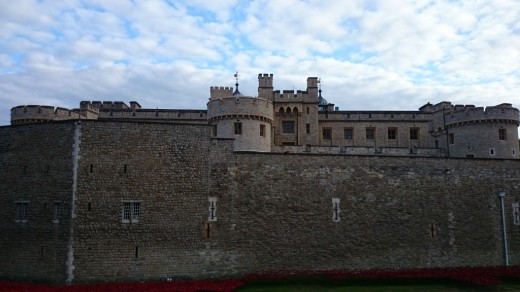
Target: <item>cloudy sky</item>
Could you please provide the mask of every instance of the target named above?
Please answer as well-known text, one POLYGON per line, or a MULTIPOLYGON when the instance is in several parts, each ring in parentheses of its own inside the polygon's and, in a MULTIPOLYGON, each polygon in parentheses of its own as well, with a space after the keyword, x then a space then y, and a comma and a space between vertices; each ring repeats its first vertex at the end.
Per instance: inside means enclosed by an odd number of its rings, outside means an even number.
POLYGON ((209 96, 209 86, 234 86, 233 72, 239 71, 241 93, 256 96, 258 73, 273 73, 275 89, 305 89, 307 76, 321 77, 324 97, 342 110, 415 110, 427 102, 435 103, 446 100, 458 104, 492 105, 507 102, 520 107, 520 0, 468 1, 346 0, 289 0, 271 1, 207 0, 121 1, 94 0, 90 1, 0 0, 0 125, 9 124, 10 108, 19 105, 39 104, 75 108, 83 100, 137 101, 145 108, 204 109, 209 96))

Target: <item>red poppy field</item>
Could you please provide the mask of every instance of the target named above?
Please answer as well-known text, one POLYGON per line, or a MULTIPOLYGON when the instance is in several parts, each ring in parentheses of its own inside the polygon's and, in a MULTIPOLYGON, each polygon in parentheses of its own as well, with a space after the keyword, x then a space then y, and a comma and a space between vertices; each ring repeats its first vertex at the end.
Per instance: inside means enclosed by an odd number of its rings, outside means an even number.
POLYGON ((245 286, 252 281, 269 279, 274 280, 282 280, 296 277, 310 279, 314 278, 332 281, 359 280, 421 280, 436 279, 453 280, 477 287, 492 287, 501 285, 504 279, 520 280, 520 266, 512 267, 469 267, 434 269, 379 270, 363 270, 359 271, 347 270, 312 271, 274 271, 269 273, 253 274, 237 278, 217 279, 168 281, 160 282, 123 282, 99 284, 55 286, 40 284, 30 284, 0 281, 0 291, 61 291, 65 292, 104 291, 108 292, 113 291, 232 291, 245 286))

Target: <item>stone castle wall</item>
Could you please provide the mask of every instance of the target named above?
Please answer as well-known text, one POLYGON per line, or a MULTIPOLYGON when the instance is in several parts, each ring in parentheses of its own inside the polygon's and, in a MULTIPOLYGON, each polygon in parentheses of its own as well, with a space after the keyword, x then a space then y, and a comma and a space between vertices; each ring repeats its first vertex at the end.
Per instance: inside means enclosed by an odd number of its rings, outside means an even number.
POLYGON ((76 124, 71 121, 59 123, 0 127, 0 161, 4 166, 0 171, 0 213, 2 238, 0 242, 1 278, 62 282, 72 274, 72 283, 110 281, 163 280, 167 278, 198 278, 227 276, 272 270, 392 268, 501 265, 503 259, 498 191, 506 191, 506 216, 511 264, 520 264, 520 229, 513 222, 512 203, 520 202, 520 160, 454 159, 407 157, 233 152, 233 139, 211 139, 211 125, 93 121, 81 121, 79 136, 75 134, 76 124), (122 223, 122 206, 124 202, 140 202, 141 216, 138 223, 122 223), (30 200, 31 213, 27 222, 14 222, 16 200, 30 200), (80 139, 74 208, 76 216, 71 219, 74 167, 72 152, 75 138, 80 139), (51 204, 57 200, 64 203, 62 222, 52 223, 51 204), (216 203, 216 221, 210 220, 208 207, 211 200, 216 203), (337 221, 335 207, 340 209, 337 221), (338 199, 339 207, 331 203, 338 199))

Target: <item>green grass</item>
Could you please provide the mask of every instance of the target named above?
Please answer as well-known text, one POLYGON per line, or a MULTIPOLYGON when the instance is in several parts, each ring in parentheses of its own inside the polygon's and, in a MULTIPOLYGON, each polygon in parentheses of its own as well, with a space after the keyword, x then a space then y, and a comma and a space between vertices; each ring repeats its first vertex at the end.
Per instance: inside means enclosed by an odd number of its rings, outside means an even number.
POLYGON ((237 292, 284 291, 331 291, 335 292, 342 291, 399 291, 397 292, 406 291, 520 291, 520 280, 512 279, 503 279, 504 284, 496 286, 480 286, 454 280, 446 279, 376 279, 378 280, 362 279, 334 280, 322 278, 315 278, 294 277, 286 279, 267 279, 253 280, 244 286, 236 290, 237 292))

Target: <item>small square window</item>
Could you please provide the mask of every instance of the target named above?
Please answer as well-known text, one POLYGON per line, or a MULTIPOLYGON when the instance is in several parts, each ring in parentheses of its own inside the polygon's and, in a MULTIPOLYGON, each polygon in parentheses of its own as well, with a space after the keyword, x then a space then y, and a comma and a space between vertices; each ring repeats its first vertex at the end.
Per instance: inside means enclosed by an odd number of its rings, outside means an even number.
POLYGON ((344 131, 344 139, 351 140, 353 139, 353 129, 351 128, 345 128, 344 131))
POLYGON ((410 128, 410 140, 418 140, 419 138, 419 129, 417 128, 410 128))
POLYGON ((283 133, 288 134, 293 134, 294 132, 294 121, 283 121, 282 123, 282 127, 283 133))
POLYGON ((123 202, 122 217, 122 223, 138 223, 140 220, 141 209, 140 206, 140 202, 123 202))
POLYGON ((396 140, 397 136, 397 128, 388 128, 388 140, 396 140))
POLYGON ((375 134, 375 129, 373 128, 366 128, 366 139, 369 140, 374 140, 375 134))
POLYGON ((322 136, 324 140, 330 140, 331 138, 331 128, 323 128, 322 131, 322 136))

